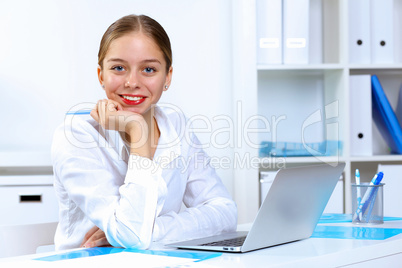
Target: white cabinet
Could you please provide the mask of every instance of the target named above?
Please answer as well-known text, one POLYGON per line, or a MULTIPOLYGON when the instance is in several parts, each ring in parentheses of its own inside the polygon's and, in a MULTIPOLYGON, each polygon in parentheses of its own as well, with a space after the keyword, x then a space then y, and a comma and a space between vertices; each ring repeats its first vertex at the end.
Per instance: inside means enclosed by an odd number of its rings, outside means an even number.
POLYGON ((15 176, 0 176, 0 194, 1 198, 0 209, 0 225, 18 225, 51 222, 58 222, 58 203, 53 186, 53 176, 49 175, 35 175, 31 176, 17 175, 15 176))
MULTIPOLYGON (((312 143, 324 140, 336 140, 340 142, 339 150, 330 156, 308 157, 268 157, 260 158, 260 170, 275 170, 284 166, 327 162, 335 163, 339 161, 346 162, 344 177, 344 212, 351 213, 351 185, 354 181, 354 172, 356 168, 360 169, 362 180, 369 181, 377 170, 378 164, 402 164, 402 155, 390 155, 385 143, 374 126, 373 139, 374 155, 365 157, 351 156, 350 151, 350 125, 349 76, 356 74, 377 74, 392 105, 396 107, 396 98, 402 83, 402 24, 400 18, 402 14, 402 0, 394 0, 393 12, 394 64, 361 64, 349 63, 349 23, 348 18, 349 0, 310 0, 310 18, 314 27, 310 27, 310 43, 316 47, 320 43, 320 49, 309 49, 309 64, 291 65, 280 64, 270 65, 258 65, 256 53, 257 44, 256 31, 257 22, 256 1, 238 0, 233 3, 234 102, 241 103, 241 111, 235 106, 235 114, 241 114, 243 122, 253 115, 258 115, 266 119, 256 122, 256 128, 264 129, 254 136, 255 142, 251 144, 244 144, 234 153, 248 154, 252 157, 259 157, 259 147, 254 145, 264 141, 310 142, 312 143), (316 23, 321 23, 321 27, 317 27, 316 23)), ((258 173, 252 167, 247 169, 242 167, 235 171, 235 196, 239 209, 239 222, 247 222, 253 220, 259 204, 259 199, 255 194, 258 183, 258 173)))

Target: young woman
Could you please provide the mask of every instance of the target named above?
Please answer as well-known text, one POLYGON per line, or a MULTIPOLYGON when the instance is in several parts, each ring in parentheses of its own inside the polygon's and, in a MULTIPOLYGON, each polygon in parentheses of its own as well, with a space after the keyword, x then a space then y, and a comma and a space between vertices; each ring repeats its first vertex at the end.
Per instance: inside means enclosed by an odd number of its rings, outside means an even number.
POLYGON ((120 247, 148 248, 152 241, 179 240, 208 236, 236 229, 237 217, 236 206, 213 168, 209 165, 207 154, 200 148, 198 139, 189 129, 182 114, 175 109, 168 109, 156 105, 164 91, 169 88, 172 78, 172 54, 169 38, 160 24, 146 16, 129 15, 118 20, 107 29, 101 41, 98 57, 98 79, 108 98, 99 101, 89 115, 75 115, 56 130, 52 148, 52 157, 55 179, 54 183, 60 206, 59 223, 55 238, 56 249, 110 245, 120 247))

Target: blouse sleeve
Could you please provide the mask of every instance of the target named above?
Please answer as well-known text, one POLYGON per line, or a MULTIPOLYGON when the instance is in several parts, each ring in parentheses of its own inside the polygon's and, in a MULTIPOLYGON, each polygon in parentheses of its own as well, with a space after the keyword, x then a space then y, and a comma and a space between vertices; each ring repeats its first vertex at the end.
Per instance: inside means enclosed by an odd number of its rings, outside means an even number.
MULTIPOLYGON (((130 155, 127 172, 122 185, 121 178, 117 178, 118 171, 114 170, 115 166, 109 162, 106 157, 108 148, 101 148, 97 146, 90 148, 80 148, 67 141, 64 131, 56 131, 54 145, 52 153, 55 174, 67 192, 71 201, 75 203, 94 224, 104 231, 110 244, 116 247, 129 247, 147 248, 151 241, 155 217, 163 205, 166 194, 166 185, 161 176, 161 170, 149 159, 130 155)), ((82 140, 88 139, 88 130, 78 128, 73 130, 75 138, 82 140)))
MULTIPOLYGON (((210 163, 208 155, 201 149, 191 149, 189 159, 191 159, 188 171, 188 177, 183 202, 187 206, 185 210, 178 213, 172 211, 157 217, 155 224, 153 241, 161 240, 169 241, 178 240, 184 240, 210 236, 225 232, 235 231, 237 226, 237 209, 235 204, 219 177, 210 163)), ((199 144, 198 138, 193 134, 193 142, 199 144)))

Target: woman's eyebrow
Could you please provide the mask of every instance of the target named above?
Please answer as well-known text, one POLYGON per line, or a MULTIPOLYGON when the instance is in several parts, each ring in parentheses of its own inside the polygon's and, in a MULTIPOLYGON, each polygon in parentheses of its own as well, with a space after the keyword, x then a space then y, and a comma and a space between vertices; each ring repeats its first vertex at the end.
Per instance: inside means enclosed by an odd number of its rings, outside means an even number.
POLYGON ((161 62, 157 59, 146 59, 141 62, 147 63, 152 62, 150 63, 155 62, 161 64, 161 62))
MULTIPOLYGON (((151 63, 153 62, 161 64, 161 62, 157 59, 145 59, 140 62, 142 63, 151 63)), ((126 63, 127 61, 120 58, 111 58, 106 61, 108 62, 122 62, 126 63)))
POLYGON ((108 62, 114 61, 121 62, 127 62, 125 60, 118 58, 111 58, 106 61, 108 62))

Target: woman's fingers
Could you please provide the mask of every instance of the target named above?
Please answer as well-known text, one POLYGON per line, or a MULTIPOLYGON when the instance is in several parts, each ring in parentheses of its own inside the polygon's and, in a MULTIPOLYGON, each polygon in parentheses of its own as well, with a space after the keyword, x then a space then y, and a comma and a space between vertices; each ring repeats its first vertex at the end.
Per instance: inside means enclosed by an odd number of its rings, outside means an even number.
POLYGON ((112 100, 108 100, 107 102, 108 112, 114 112, 120 110, 122 110, 117 108, 119 108, 119 104, 116 102, 112 100))
POLYGON ((86 233, 82 242, 80 246, 81 247, 85 245, 88 241, 99 229, 97 226, 92 227, 87 233, 86 233))
POLYGON ((100 229, 96 226, 95 226, 89 230, 85 236, 83 242, 82 241, 81 247, 85 247, 88 248, 93 247, 110 246, 110 244, 107 240, 105 233, 100 229))
POLYGON ((98 106, 97 103, 94 108, 91 110, 90 114, 95 121, 99 122, 98 106))
POLYGON ((106 108, 107 100, 99 100, 97 105, 98 107, 99 120, 99 124, 104 128, 105 128, 107 120, 106 115, 106 108))
POLYGON ((126 132, 133 127, 136 129, 139 136, 144 137, 142 132, 147 130, 146 128, 147 126, 142 115, 138 114, 128 111, 124 111, 122 106, 116 101, 107 99, 102 99, 104 100, 99 100, 90 114, 102 127, 104 129, 122 131, 126 132))
POLYGON ((85 248, 98 247, 107 246, 111 246, 109 242, 107 241, 106 237, 100 237, 100 238, 88 241, 84 246, 85 248))

